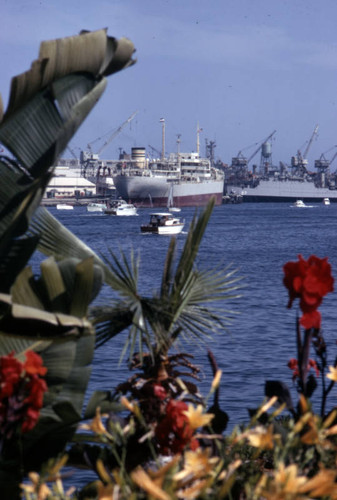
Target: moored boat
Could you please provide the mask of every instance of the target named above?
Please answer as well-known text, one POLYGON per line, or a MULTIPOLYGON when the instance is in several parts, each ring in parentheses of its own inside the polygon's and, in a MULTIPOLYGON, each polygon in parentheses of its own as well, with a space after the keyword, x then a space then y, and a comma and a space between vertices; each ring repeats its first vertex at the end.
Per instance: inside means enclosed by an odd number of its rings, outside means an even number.
POLYGON ((172 235, 181 233, 185 223, 180 218, 176 217, 171 213, 161 212, 151 213, 149 223, 141 225, 141 233, 152 233, 157 234, 172 235))
POLYGON ((88 212, 98 212, 102 213, 106 210, 107 206, 106 203, 88 203, 87 207, 86 208, 88 212))
POLYGON ((133 204, 129 203, 122 199, 119 199, 114 202, 109 204, 109 207, 104 210, 104 213, 109 215, 120 216, 133 216, 138 215, 137 210, 137 209, 133 204))
POLYGON ((69 204, 63 203, 58 203, 56 206, 57 209, 60 210, 73 210, 74 206, 69 204))
POLYGON ((330 199, 326 197, 323 199, 323 204, 326 205, 330 205, 330 199))

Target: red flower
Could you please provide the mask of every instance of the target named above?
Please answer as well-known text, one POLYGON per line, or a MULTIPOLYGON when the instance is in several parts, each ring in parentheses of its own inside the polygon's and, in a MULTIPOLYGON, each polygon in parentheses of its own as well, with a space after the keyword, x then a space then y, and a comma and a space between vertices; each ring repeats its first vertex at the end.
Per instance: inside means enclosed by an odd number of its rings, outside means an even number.
POLYGON ((0 358, 0 434, 9 439, 13 434, 19 423, 22 432, 26 432, 32 429, 38 421, 40 410, 43 404, 43 398, 44 394, 47 390, 47 383, 38 376, 43 375, 48 371, 42 364, 42 360, 40 356, 32 351, 26 351, 26 362, 22 363, 14 357, 14 352, 0 358))
MULTIPOLYGON (((293 358, 291 358, 288 363, 288 367, 293 371, 292 379, 294 380, 298 377, 300 376, 299 370, 298 363, 297 359, 293 358)), ((317 377, 318 377, 320 372, 319 371, 316 361, 312 359, 309 359, 308 364, 308 370, 310 370, 310 368, 314 368, 317 377)))
POLYGON ((290 308, 293 302, 296 298, 300 298, 300 307, 303 313, 300 322, 307 329, 320 327, 321 317, 317 309, 320 305, 324 296, 333 290, 334 279, 331 275, 331 267, 326 258, 321 259, 312 254, 306 261, 300 254, 298 262, 289 262, 284 265, 284 284, 288 290, 289 294, 289 298, 288 307, 290 308))
POLYGON ((153 386, 153 390, 154 394, 158 399, 162 400, 162 401, 166 399, 167 395, 166 391, 165 391, 164 387, 163 387, 159 384, 154 384, 153 386))
POLYGON ((26 357, 26 361, 24 364, 24 368, 27 374, 32 375, 36 374, 39 375, 45 375, 47 371, 47 368, 43 366, 41 357, 38 354, 31 350, 30 350, 25 353, 26 357))
POLYGON ((156 427, 155 435, 161 452, 165 454, 176 453, 181 453, 188 444, 193 451, 199 446, 199 442, 195 439, 193 439, 193 430, 189 424, 188 417, 183 413, 188 410, 187 404, 181 401, 176 401, 171 399, 166 406, 166 415, 156 427))
POLYGON ((293 358, 291 358, 288 363, 288 367, 293 371, 293 374, 292 379, 295 380, 298 376, 299 378, 299 372, 298 363, 297 359, 293 358))

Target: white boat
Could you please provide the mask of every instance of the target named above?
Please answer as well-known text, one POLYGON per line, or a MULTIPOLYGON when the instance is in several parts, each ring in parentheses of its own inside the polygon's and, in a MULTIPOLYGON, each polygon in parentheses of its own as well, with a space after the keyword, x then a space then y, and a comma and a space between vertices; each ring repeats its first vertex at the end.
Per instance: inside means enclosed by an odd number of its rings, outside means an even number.
POLYGON ((174 212, 177 213, 181 211, 181 208, 173 206, 173 185, 170 186, 170 191, 169 191, 167 207, 170 212, 174 212))
POLYGON ((326 205, 330 205, 330 199, 326 197, 323 199, 323 204, 326 205))
POLYGON ((60 203, 56 205, 56 208, 59 210, 73 210, 73 205, 68 204, 64 204, 60 203))
POLYGON ((122 216, 133 216, 138 215, 137 210, 137 208, 132 204, 128 203, 124 200, 123 199, 119 199, 112 203, 111 203, 109 207, 104 210, 104 213, 109 215, 122 216))
POLYGON ((292 206, 292 207, 305 208, 312 208, 315 206, 311 205, 308 205, 303 202, 303 200, 296 200, 292 206))
POLYGON ((107 206, 105 203, 89 203, 87 206, 87 211, 90 212, 98 212, 102 213, 106 210, 107 206))
POLYGON ((172 213, 166 212, 159 212, 155 213, 151 213, 149 223, 141 225, 141 233, 149 233, 169 235, 179 234, 182 230, 184 226, 185 222, 179 218, 172 215, 172 213))
POLYGON ((306 207, 305 202, 304 204, 303 200, 296 200, 294 204, 295 207, 303 208, 306 207))

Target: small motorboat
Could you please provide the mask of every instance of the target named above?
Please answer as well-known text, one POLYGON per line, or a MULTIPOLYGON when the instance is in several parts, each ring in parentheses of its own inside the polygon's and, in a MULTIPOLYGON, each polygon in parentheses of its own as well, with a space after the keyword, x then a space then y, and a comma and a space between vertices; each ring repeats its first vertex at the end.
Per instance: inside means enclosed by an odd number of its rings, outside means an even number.
POLYGON ((306 207, 305 202, 304 204, 303 200, 296 200, 294 204, 295 207, 303 208, 306 207))
POLYGON ((301 199, 298 200, 297 199, 293 205, 291 205, 292 207, 303 208, 314 208, 314 206, 312 205, 308 205, 303 202, 303 200, 299 200, 301 199))
POLYGON ((179 234, 182 230, 184 226, 185 222, 180 219, 181 218, 176 217, 170 213, 162 212, 157 213, 151 213, 149 223, 141 225, 141 233, 149 233, 169 235, 179 234))
POLYGON ((122 216, 131 216, 138 215, 137 210, 137 208, 132 204, 127 203, 125 200, 119 199, 112 203, 111 203, 109 207, 104 210, 104 213, 109 215, 122 216))
POLYGON ((64 203, 64 204, 61 203, 56 205, 57 210, 73 210, 73 205, 67 204, 64 203))
POLYGON ((98 212, 102 213, 106 210, 107 206, 105 203, 88 203, 87 207, 87 211, 90 212, 98 212))
POLYGON ((327 197, 323 199, 323 204, 326 205, 330 205, 330 199, 327 197))

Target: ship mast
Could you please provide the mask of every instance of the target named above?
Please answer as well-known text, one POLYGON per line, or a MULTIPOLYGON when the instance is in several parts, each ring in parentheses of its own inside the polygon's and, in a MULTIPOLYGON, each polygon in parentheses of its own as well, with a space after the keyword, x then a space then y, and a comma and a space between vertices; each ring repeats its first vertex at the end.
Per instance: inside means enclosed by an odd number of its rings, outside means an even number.
POLYGON ((162 148, 161 159, 164 160, 165 156, 165 119, 163 118, 161 118, 160 121, 162 124, 162 148))
POLYGON ((200 139, 199 135, 201 131, 202 132, 203 129, 201 128, 199 128, 199 123, 197 123, 197 153, 199 157, 200 151, 200 139))
POLYGON ((177 159, 178 169, 179 177, 181 176, 181 172, 180 155, 180 147, 181 139, 180 141, 181 134, 177 134, 177 159))

